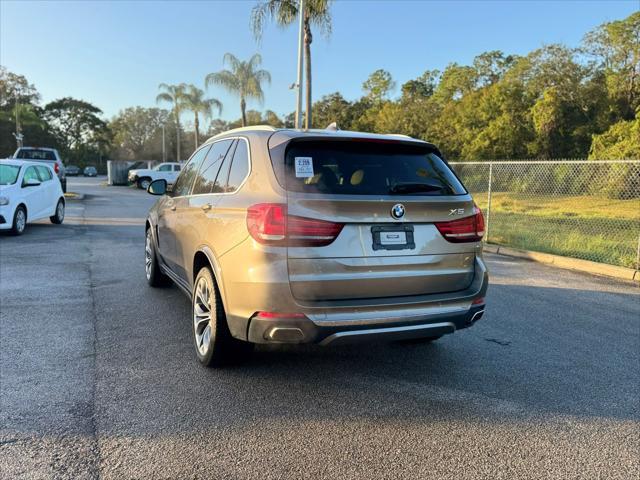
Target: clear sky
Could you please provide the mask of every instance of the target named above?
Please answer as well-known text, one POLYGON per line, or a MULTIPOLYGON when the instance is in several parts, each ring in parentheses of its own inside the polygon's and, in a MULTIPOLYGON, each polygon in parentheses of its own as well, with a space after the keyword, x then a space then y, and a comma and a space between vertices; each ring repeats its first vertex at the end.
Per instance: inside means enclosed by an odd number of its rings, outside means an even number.
MULTIPOLYGON (((12 71, 26 76, 40 90, 44 103, 66 95, 86 100, 102 109, 108 119, 126 106, 154 106, 158 83, 192 83, 203 87, 205 74, 222 69, 222 56, 228 51, 245 60, 257 51, 263 55, 263 66, 272 73, 272 85, 265 87, 265 104, 249 103, 249 108, 271 109, 283 115, 295 110, 295 93, 287 88, 296 77, 297 34, 295 25, 285 30, 269 25, 260 44, 256 43, 250 30, 249 17, 254 1, 26 1, 0 0, 0 63, 12 71)), ((603 22, 621 19, 640 9, 640 0, 616 1, 434 1, 339 0, 333 4, 333 33, 327 40, 316 33, 312 47, 314 98, 338 90, 350 100, 361 96, 361 84, 371 72, 379 68, 388 69, 399 85, 429 69, 443 69, 449 62, 470 63, 475 55, 490 50, 501 50, 507 53, 524 54, 545 44, 560 42, 576 47, 585 33, 603 22)), ((217 87, 209 90, 210 95, 221 100, 224 105, 222 117, 228 120, 239 118, 238 100, 217 87)))

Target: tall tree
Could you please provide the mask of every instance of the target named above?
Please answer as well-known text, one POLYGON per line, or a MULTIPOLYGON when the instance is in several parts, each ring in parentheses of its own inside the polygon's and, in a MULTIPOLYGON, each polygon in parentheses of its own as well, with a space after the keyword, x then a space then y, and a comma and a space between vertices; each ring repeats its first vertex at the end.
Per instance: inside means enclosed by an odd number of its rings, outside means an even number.
POLYGON ((402 99, 406 101, 425 99, 432 96, 436 88, 440 74, 439 70, 426 70, 421 76, 414 80, 409 80, 401 86, 402 95, 402 99))
POLYGON ((194 131, 195 149, 197 149, 199 144, 199 115, 201 114, 206 118, 210 117, 214 108, 218 110, 218 114, 220 114, 222 110, 222 103, 218 100, 214 98, 204 99, 205 92, 202 89, 198 88, 193 85, 188 85, 186 91, 184 99, 184 108, 194 114, 194 131))
POLYGON ((635 119, 635 111, 640 105, 640 12, 637 12, 622 20, 605 23, 600 26, 585 36, 583 50, 594 56, 599 63, 598 67, 603 68, 606 77, 609 94, 619 117, 625 120, 635 119))
POLYGON ((390 93, 395 87, 396 84, 391 75, 387 70, 379 69, 374 71, 363 84, 362 87, 367 97, 368 97, 375 103, 381 102, 388 97, 390 93))
POLYGON ((334 122, 342 129, 349 129, 353 120, 353 116, 351 110, 351 103, 346 100, 338 91, 334 93, 324 96, 313 105, 313 123, 320 128, 324 128, 334 122))
POLYGON ((5 66, 0 66, 0 108, 12 107, 18 104, 36 104, 40 101, 40 96, 34 85, 29 83, 26 77, 10 72, 5 66))
POLYGON ((73 157, 89 151, 96 152, 100 149, 107 132, 107 125, 99 116, 102 112, 99 108, 87 102, 69 97, 65 97, 47 104, 44 109, 44 117, 48 122, 66 153, 73 157))
POLYGON ((255 99, 262 102, 264 98, 264 94, 262 88, 262 83, 266 82, 270 84, 271 80, 270 72, 259 68, 262 62, 262 58, 259 54, 255 54, 247 61, 242 61, 230 53, 226 53, 222 62, 230 68, 217 72, 208 74, 205 78, 205 85, 208 87, 212 85, 219 85, 238 96, 240 99, 240 104, 242 119, 242 126, 247 126, 246 107, 246 103, 247 99, 255 99))
POLYGON ((114 153, 121 159, 138 160, 148 160, 162 157, 162 128, 166 126, 173 127, 171 120, 171 114, 167 110, 156 108, 130 107, 121 111, 110 121, 109 125, 113 138, 114 153))
POLYGON ((184 83, 177 85, 170 85, 165 83, 161 83, 158 88, 162 91, 156 96, 156 103, 164 102, 169 103, 172 107, 172 112, 174 116, 176 124, 176 145, 177 161, 181 161, 180 122, 180 115, 184 109, 184 104, 186 92, 186 86, 184 83))
MULTIPOLYGON (((305 128, 310 129, 312 125, 312 79, 311 56, 311 44, 313 39, 311 26, 317 27, 326 36, 330 35, 332 26, 330 10, 332 0, 306 0, 303 20, 304 30, 304 47, 306 88, 305 105, 305 128)), ((298 15, 299 0, 260 0, 252 10, 251 21, 254 34, 259 40, 264 30, 265 20, 275 20, 279 26, 285 27, 295 22, 298 15)))

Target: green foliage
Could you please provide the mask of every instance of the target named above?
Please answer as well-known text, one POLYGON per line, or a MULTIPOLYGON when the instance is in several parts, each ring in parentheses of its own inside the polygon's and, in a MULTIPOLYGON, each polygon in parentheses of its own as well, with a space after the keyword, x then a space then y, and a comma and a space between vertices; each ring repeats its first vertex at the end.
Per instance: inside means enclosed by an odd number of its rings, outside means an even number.
POLYGON ((172 108, 171 110, 176 124, 175 133, 176 158, 179 162, 182 158, 181 152, 182 142, 180 136, 181 129, 180 120, 180 115, 185 108, 187 92, 187 85, 183 83, 176 85, 170 85, 165 83, 161 83, 158 88, 162 91, 156 97, 156 103, 166 103, 170 104, 172 108))
MULTIPOLYGON (((332 0, 306 0, 304 4, 305 10, 302 17, 304 33, 305 95, 305 128, 311 128, 313 124, 312 99, 312 73, 311 44, 313 40, 312 27, 318 28, 323 35, 327 37, 331 34, 332 24, 330 9, 332 0)), ((299 0, 258 0, 251 13, 251 23, 255 38, 259 41, 262 35, 265 23, 269 20, 273 20, 282 28, 292 25, 299 16, 299 0)), ((302 88, 301 84, 298 88, 302 88)))
POLYGON ((259 68, 263 59, 259 54, 255 54, 247 61, 242 61, 230 53, 226 53, 222 61, 229 66, 229 70, 223 70, 215 73, 211 73, 206 76, 205 81, 206 86, 218 85, 237 95, 240 99, 240 105, 242 117, 242 126, 248 125, 246 115, 246 99, 254 99, 262 102, 264 98, 264 94, 262 88, 262 83, 271 83, 271 76, 269 72, 259 68))
POLYGON ((216 109, 220 115, 222 108, 222 103, 218 100, 214 98, 208 99, 204 98, 205 94, 203 90, 198 88, 193 85, 187 85, 182 102, 184 109, 193 113, 194 115, 194 149, 197 149, 199 143, 200 129, 200 114, 206 118, 211 117, 213 110, 216 109))
POLYGON ((107 153, 110 142, 110 133, 105 122, 99 117, 102 112, 99 108, 87 102, 69 97, 65 97, 51 102, 44 107, 43 117, 49 125, 52 132, 68 161, 76 161, 87 156, 99 157, 107 153))
POLYGON ((162 126, 165 125, 165 140, 168 151, 172 151, 174 147, 172 140, 175 136, 176 125, 172 115, 166 110, 155 108, 130 107, 123 110, 109 122, 109 128, 112 133, 112 154, 116 159, 127 160, 162 159, 162 126))
POLYGON ((362 86, 366 96, 375 103, 381 102, 388 97, 388 96, 395 87, 395 83, 391 75, 387 70, 379 69, 372 73, 362 86))
POLYGON ((40 96, 34 85, 29 83, 25 77, 8 71, 6 67, 0 65, 0 109, 4 110, 18 104, 35 104, 40 100, 40 96))
MULTIPOLYGON (((402 84, 399 98, 389 100, 389 93, 394 88, 391 74, 383 70, 375 70, 363 84, 365 95, 358 100, 348 101, 337 92, 322 98, 314 104, 314 123, 321 128, 335 121, 340 128, 383 133, 401 133, 437 143, 450 160, 480 160, 536 157, 541 159, 586 157, 589 153, 596 156, 619 137, 619 133, 611 132, 605 135, 611 125, 621 119, 635 120, 636 113, 640 80, 640 66, 638 59, 640 14, 634 14, 624 20, 604 24, 586 36, 584 45, 579 49, 558 45, 547 45, 521 57, 492 51, 479 54, 470 65, 450 64, 441 72, 432 70, 402 84), (583 54, 588 51, 597 61, 591 61, 583 54)), ((631 148, 628 140, 612 148, 626 152, 631 148)))
POLYGON ((401 86, 402 94, 402 99, 408 102, 421 100, 432 96, 435 90, 439 80, 440 72, 437 70, 426 70, 421 76, 414 80, 410 80, 401 86))
MULTIPOLYGON (((640 118, 630 121, 621 121, 611 126, 607 131, 602 134, 594 136, 589 155, 589 159, 600 160, 640 160, 640 118)), ((610 166, 607 183, 604 189, 607 196, 611 198, 629 199, 635 197, 640 190, 640 177, 632 174, 633 170, 630 165, 621 164, 610 166)))
MULTIPOLYGON (((624 19, 605 23, 586 35, 580 48, 549 44, 520 57, 497 51, 482 52, 468 65, 452 63, 442 71, 428 70, 417 78, 406 81, 395 98, 391 96, 395 86, 391 73, 381 69, 375 71, 363 82, 364 96, 349 101, 337 91, 305 106, 316 127, 323 128, 335 121, 341 129, 388 133, 401 133, 437 143, 449 160, 588 157, 594 159, 640 158, 640 128, 637 115, 640 110, 640 11, 624 19)), ((101 111, 89 103, 71 98, 60 99, 42 108, 37 90, 26 78, 0 67, 0 155, 9 155, 16 149, 13 133, 22 131, 27 143, 57 147, 72 157, 114 154, 121 158, 160 158, 160 124, 165 125, 167 151, 177 149, 176 158, 180 158, 180 149, 189 150, 200 141, 200 122, 222 108, 218 100, 205 98, 204 91, 194 86, 161 84, 157 100, 168 105, 172 111, 137 107, 124 110, 107 125, 100 117, 101 111), (180 114, 186 111, 193 113, 193 137, 181 141, 180 114)), ((248 99, 264 100, 263 84, 270 81, 270 73, 260 68, 261 56, 255 55, 245 62, 228 53, 223 57, 228 69, 206 75, 206 86, 219 85, 239 96, 242 116, 235 122, 212 119, 207 133, 211 135, 239 125, 264 124, 293 127, 293 113, 280 117, 269 109, 264 113, 245 109, 248 99)), ((286 28, 297 19, 298 0, 259 0, 252 11, 251 23, 256 37, 260 38, 267 20, 286 28)), ((328 35, 331 30, 330 0, 307 0, 304 20, 306 49, 311 44, 311 26, 328 35)), ((552 180, 574 183, 588 190, 589 178, 569 178, 552 180)), ((547 185, 530 185, 520 178, 524 188, 543 192, 547 185)), ((612 186, 611 195, 624 195, 629 189, 612 186)))
MULTIPOLYGON (((283 127, 285 123, 276 113, 270 110, 266 110, 263 115, 261 112, 254 110, 246 110, 246 126, 257 125, 269 125, 278 128, 283 127)), ((242 121, 242 117, 232 122, 213 122, 209 133, 214 134, 231 129, 243 126, 242 121)))
POLYGON ((585 36, 583 51, 592 55, 604 71, 608 93, 611 100, 611 110, 616 118, 627 120, 633 119, 640 104, 640 10, 623 20, 605 23, 585 36))
MULTIPOLYGON (((257 39, 261 38, 264 28, 265 23, 269 20, 273 20, 281 27, 287 27, 296 21, 298 14, 299 0, 259 0, 252 10, 251 15, 251 23, 254 35, 257 39)), ((330 36, 332 24, 330 12, 331 0, 305 0, 305 16, 309 18, 310 24, 319 29, 322 34, 326 36, 330 36)))
POLYGON ((640 118, 630 121, 622 121, 614 124, 605 132, 599 135, 594 135, 589 155, 589 159, 602 160, 640 160, 640 118))

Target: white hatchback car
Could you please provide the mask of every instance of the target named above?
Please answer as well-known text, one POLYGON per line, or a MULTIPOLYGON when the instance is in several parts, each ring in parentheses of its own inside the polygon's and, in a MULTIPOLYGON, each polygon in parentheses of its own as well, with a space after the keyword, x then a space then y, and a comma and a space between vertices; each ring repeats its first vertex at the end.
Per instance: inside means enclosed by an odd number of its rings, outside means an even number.
POLYGON ((64 195, 61 186, 52 168, 48 165, 42 163, 8 159, 0 161, 0 230, 10 230, 14 234, 19 235, 24 232, 27 222, 49 217, 52 223, 60 224, 64 221, 65 205, 64 195))

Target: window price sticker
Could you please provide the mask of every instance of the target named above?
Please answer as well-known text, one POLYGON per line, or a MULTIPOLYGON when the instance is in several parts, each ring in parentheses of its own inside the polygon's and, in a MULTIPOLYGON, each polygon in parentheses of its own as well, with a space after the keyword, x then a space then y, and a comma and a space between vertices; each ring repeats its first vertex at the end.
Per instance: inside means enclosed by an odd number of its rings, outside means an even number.
POLYGON ((314 173, 312 157, 295 157, 295 173, 297 178, 309 178, 314 176, 314 173))

